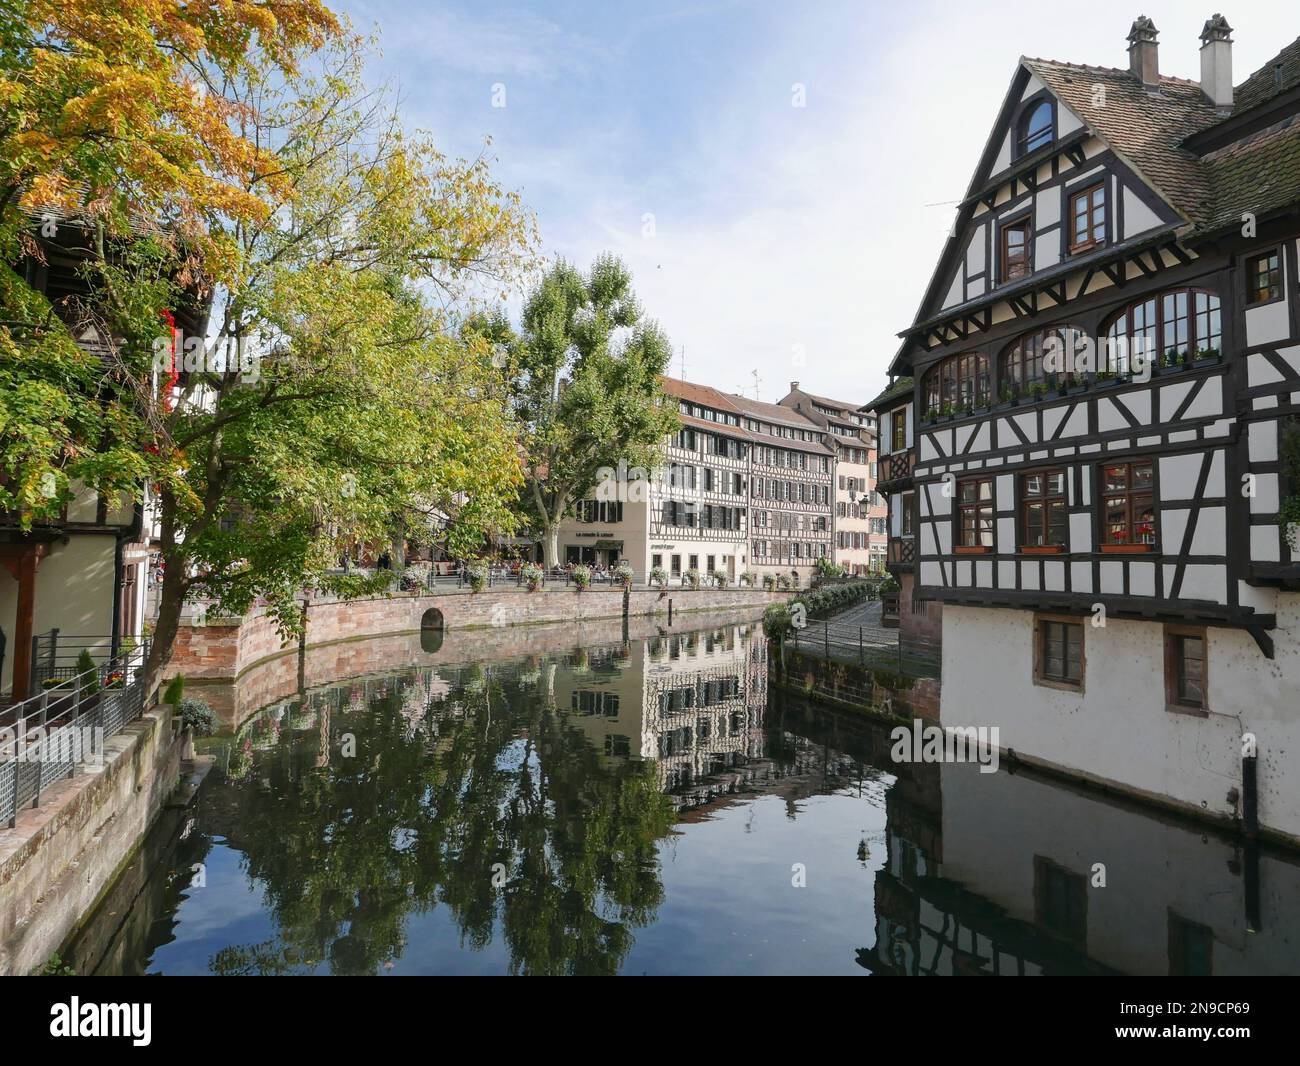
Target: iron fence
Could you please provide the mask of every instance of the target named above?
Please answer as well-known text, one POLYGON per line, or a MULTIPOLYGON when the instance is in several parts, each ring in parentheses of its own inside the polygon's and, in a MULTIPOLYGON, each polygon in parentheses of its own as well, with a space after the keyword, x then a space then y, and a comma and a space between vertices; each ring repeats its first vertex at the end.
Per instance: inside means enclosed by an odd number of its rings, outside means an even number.
MULTIPOLYGON (((465 571, 448 574, 438 574, 431 571, 414 578, 403 574, 393 573, 393 587, 400 591, 423 591, 438 592, 471 587, 471 579, 465 571)), ((631 587, 639 590, 690 589, 694 586, 685 574, 666 574, 662 581, 652 580, 649 572, 633 570, 628 580, 631 587)), ((492 567, 485 574, 486 587, 527 587, 529 580, 521 568, 507 567, 492 567)), ((588 588, 622 591, 623 579, 612 569, 590 569, 588 588)), ((576 583, 571 569, 566 567, 543 568, 541 583, 542 588, 573 587, 576 583)), ((760 576, 752 586, 736 578, 721 584, 712 576, 701 573, 698 587, 702 589, 763 587, 760 576)), ((799 591, 798 586, 788 591, 799 591)))
POLYGON ((918 677, 938 677, 940 666, 940 644, 922 637, 903 637, 898 629, 866 624, 858 625, 828 621, 810 621, 793 632, 792 646, 798 650, 869 667, 892 670, 900 674, 918 677))
MULTIPOLYGON (((0 710, 0 823, 13 827, 20 809, 39 806, 43 792, 55 781, 74 776, 79 765, 103 759, 103 743, 143 713, 145 697, 145 665, 148 643, 112 657, 78 673, 74 668, 65 673, 57 653, 46 658, 49 669, 43 676, 39 693, 0 710)), ((65 649, 87 647, 75 640, 91 641, 103 638, 71 638, 65 649)))

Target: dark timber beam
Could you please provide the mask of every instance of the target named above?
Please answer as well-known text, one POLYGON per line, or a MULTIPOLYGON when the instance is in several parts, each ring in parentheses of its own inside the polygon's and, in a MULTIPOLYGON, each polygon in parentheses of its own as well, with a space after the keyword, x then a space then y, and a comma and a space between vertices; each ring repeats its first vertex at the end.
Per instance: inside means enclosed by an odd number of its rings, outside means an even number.
POLYGON ((1261 626, 1247 626, 1247 630, 1253 638, 1266 658, 1272 661, 1275 657, 1274 643, 1270 634, 1261 626))

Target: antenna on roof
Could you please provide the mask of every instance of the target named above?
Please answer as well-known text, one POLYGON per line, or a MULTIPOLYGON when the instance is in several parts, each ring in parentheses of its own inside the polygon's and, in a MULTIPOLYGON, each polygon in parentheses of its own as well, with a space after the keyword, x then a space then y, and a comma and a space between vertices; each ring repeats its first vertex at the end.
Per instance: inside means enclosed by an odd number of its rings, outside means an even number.
POLYGON ((683 381, 686 380, 686 361, 685 346, 683 345, 679 347, 679 356, 681 369, 680 372, 680 376, 683 381))
POLYGON ((755 395, 754 397, 756 401, 760 400, 759 389, 761 380, 758 369, 755 369, 750 372, 755 382, 753 386, 755 395))

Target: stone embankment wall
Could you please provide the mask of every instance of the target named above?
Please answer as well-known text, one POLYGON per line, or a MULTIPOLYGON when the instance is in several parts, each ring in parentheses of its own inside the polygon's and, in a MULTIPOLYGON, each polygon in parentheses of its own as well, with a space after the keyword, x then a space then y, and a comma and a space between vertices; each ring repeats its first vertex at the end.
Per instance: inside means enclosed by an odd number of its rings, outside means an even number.
MULTIPOLYGON (((390 596, 348 601, 320 598, 309 601, 307 647, 363 637, 418 631, 428 611, 439 611, 445 629, 453 631, 471 628, 497 629, 518 625, 622 618, 623 592, 604 588, 579 592, 571 588, 528 592, 512 585, 474 593, 461 589, 437 594, 395 593, 390 596)), ((205 624, 187 624, 180 627, 167 675, 183 674, 188 679, 234 679, 259 662, 297 646, 283 639, 272 617, 260 606, 238 619, 208 619, 205 624)), ((747 589, 633 590, 628 597, 630 617, 666 617, 671 602, 674 613, 751 608, 758 614, 770 603, 788 599, 790 594, 747 589)), ((617 624, 608 631, 617 639, 617 624)))
MULTIPOLYGON (((434 596, 407 594, 357 601, 314 600, 309 607, 306 646, 284 641, 266 612, 256 609, 243 618, 182 626, 167 673, 186 677, 186 693, 206 700, 219 718, 222 732, 234 731, 256 710, 296 692, 340 680, 389 671, 400 666, 417 666, 558 650, 618 641, 622 635, 622 593, 611 590, 522 593, 512 587, 508 591, 460 592, 434 596), (429 609, 440 611, 446 628, 439 633, 421 632, 421 623, 429 609)), ((701 590, 697 592, 674 589, 668 595, 634 590, 629 597, 629 638, 648 637, 666 624, 670 598, 675 630, 756 620, 768 604, 784 596, 749 590, 701 590)))
POLYGON ((43 793, 40 807, 22 809, 14 829, 0 828, 0 975, 23 975, 41 969, 103 893, 112 885, 121 866, 131 855, 179 781, 182 740, 173 727, 172 708, 163 704, 145 712, 143 716, 106 741, 103 765, 78 770, 76 776, 53 785, 43 793))

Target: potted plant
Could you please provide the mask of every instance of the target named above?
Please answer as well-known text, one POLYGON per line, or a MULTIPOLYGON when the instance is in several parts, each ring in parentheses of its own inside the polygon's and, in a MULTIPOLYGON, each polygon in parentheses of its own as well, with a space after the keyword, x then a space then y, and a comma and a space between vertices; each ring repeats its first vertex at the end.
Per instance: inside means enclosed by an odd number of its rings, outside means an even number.
POLYGON ((773 574, 769 573, 762 576, 762 580, 763 588, 768 591, 774 591, 777 586, 777 582, 776 578, 773 574))
POLYGON ((634 573, 630 563, 625 560, 619 562, 614 571, 613 575, 615 582, 625 589, 632 585, 634 573))
POLYGON ((588 588, 591 582, 591 571, 588 566, 579 564, 571 572, 571 577, 575 585, 580 592, 588 588))
POLYGON ((529 591, 537 591, 542 587, 544 580, 544 570, 536 564, 528 563, 521 568, 521 577, 529 591))
POLYGON ((211 735, 216 730, 216 720, 215 715, 211 708, 205 701, 195 698, 183 698, 180 702, 178 709, 179 717, 183 726, 192 730, 195 736, 205 737, 211 735))
POLYGON ((477 593, 481 591, 487 586, 488 578, 488 570, 486 565, 482 560, 471 563, 467 568, 466 575, 472 592, 477 593))
POLYGON ((701 579, 700 571, 696 568, 690 568, 685 571, 683 576, 685 584, 694 590, 699 590, 701 579))
POLYGON ((717 588, 724 589, 728 586, 729 578, 725 571, 718 569, 713 572, 713 579, 717 588))
POLYGON ((666 587, 668 577, 667 572, 663 566, 656 566, 651 568, 649 577, 651 585, 656 585, 662 589, 666 587))

